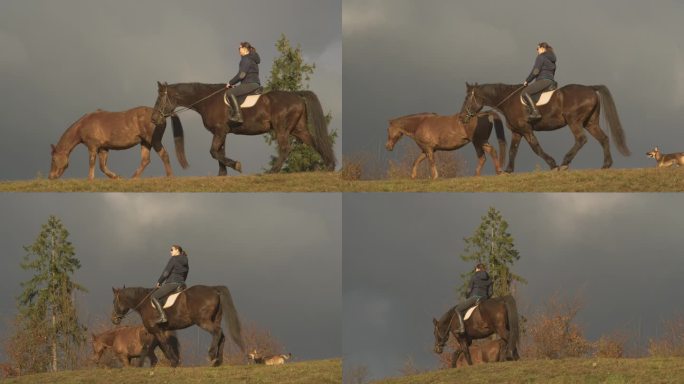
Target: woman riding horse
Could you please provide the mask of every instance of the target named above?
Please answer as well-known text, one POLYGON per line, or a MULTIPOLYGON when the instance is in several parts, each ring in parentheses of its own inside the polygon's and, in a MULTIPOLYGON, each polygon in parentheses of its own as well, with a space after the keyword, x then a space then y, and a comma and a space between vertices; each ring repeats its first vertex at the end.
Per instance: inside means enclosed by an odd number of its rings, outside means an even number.
POLYGON ((463 312, 479 302, 489 298, 492 296, 492 287, 493 283, 485 268, 485 264, 480 263, 475 267, 475 272, 470 281, 468 291, 466 294, 466 300, 455 306, 455 311, 459 320, 458 334, 465 332, 463 316, 463 312))
POLYGON ((230 95, 231 104, 231 113, 229 117, 230 121, 241 124, 243 123, 242 115, 239 104, 237 100, 237 96, 247 95, 260 88, 259 69, 260 58, 254 47, 248 42, 241 42, 239 46, 239 53, 241 57, 238 73, 225 86, 230 89, 226 93, 230 95), (235 86, 239 81, 240 85, 235 86))
POLYGON ((537 56, 533 68, 531 72, 523 84, 525 87, 522 92, 523 97, 527 104, 529 116, 527 120, 531 123, 540 120, 542 116, 537 109, 531 96, 541 92, 552 86, 555 82, 554 78, 556 67, 556 56, 552 47, 547 42, 540 42, 537 47, 537 56), (528 84, 534 80, 534 83, 528 84))
POLYGON ((167 295, 176 291, 180 286, 184 284, 189 271, 189 267, 187 255, 183 249, 178 245, 172 245, 170 252, 171 256, 164 270, 155 286, 156 290, 151 295, 151 301, 160 315, 156 323, 160 324, 168 322, 160 300, 167 295))

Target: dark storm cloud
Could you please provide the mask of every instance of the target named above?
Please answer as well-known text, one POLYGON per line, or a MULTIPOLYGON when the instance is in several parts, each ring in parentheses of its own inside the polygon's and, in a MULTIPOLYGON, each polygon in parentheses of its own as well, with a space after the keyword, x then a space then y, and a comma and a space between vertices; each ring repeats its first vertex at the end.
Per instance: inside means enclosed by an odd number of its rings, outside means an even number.
MULTIPOLYGON (((306 61, 317 63, 309 88, 318 94, 325 111, 331 111, 334 117, 329 128, 341 130, 341 54, 341 5, 339 0, 233 1, 202 0, 189 3, 180 1, 98 1, 68 0, 59 2, 36 0, 27 1, 9 0, 0 4, 0 87, 3 91, 0 104, 0 125, 4 134, 0 144, 0 177, 4 179, 31 178, 49 171, 50 160, 49 143, 56 143, 63 131, 81 116, 98 108, 116 111, 143 105, 153 106, 157 96, 156 81, 217 83, 227 81, 236 73, 239 60, 237 46, 240 41, 250 41, 262 56, 261 79, 264 84, 270 75, 271 64, 278 53, 273 45, 283 32, 293 44, 300 44, 306 61)), ((203 126, 198 115, 191 111, 180 115, 185 127, 187 154, 192 167, 184 172, 173 159, 174 170, 180 175, 215 175, 219 167, 209 154, 211 135, 203 126)), ((246 173, 261 172, 274 152, 261 138, 229 135, 227 148, 229 156, 242 161, 246 173)), ((130 176, 139 162, 139 148, 126 151, 112 151, 110 163, 115 172, 130 176)), ((84 177, 87 173, 87 151, 79 146, 64 177, 84 177)), ((160 159, 153 153, 152 163, 143 176, 158 176, 164 174, 160 159)), ((164 141, 166 148, 172 148, 170 129, 164 141)), ((341 157, 341 139, 334 150, 341 157)))
MULTIPOLYGON (((672 1, 660 1, 656 5, 635 1, 577 1, 573 2, 525 0, 519 1, 429 1, 345 0, 343 4, 344 66, 344 100, 347 131, 344 140, 345 154, 369 152, 380 157, 390 156, 383 147, 388 119, 406 114, 427 111, 450 115, 459 111, 465 96, 465 82, 521 84, 532 68, 537 42, 547 41, 555 48, 558 56, 557 80, 561 86, 570 83, 607 85, 614 97, 632 155, 624 158, 610 145, 616 167, 651 167, 655 163, 644 155, 654 144, 669 152, 682 151, 683 137, 681 119, 684 108, 684 48, 680 38, 684 33, 684 27, 680 21, 684 15, 684 3, 672 1)), ((574 142, 571 132, 566 128, 553 132, 536 134, 545 151, 560 162, 574 142)), ((573 168, 599 168, 602 163, 602 151, 596 140, 587 134, 588 142, 572 163, 573 168)), ((522 144, 516 169, 529 172, 538 164, 546 170, 546 164, 532 152, 527 144, 522 144)), ((467 160, 474 156, 472 148, 465 148, 463 155, 467 160)))
POLYGON ((68 230, 82 267, 75 275, 75 279, 90 291, 83 295, 80 304, 83 319, 89 326, 105 320, 111 311, 111 286, 153 286, 168 259, 168 250, 171 244, 180 243, 190 256, 189 284, 227 285, 231 291, 240 315, 244 320, 268 330, 300 359, 326 358, 340 355, 341 301, 341 195, 219 194, 67 194, 4 194, 0 200, 0 208, 7 219, 0 223, 0 240, 3 250, 3 265, 0 282, 0 312, 4 314, 2 336, 6 336, 5 320, 15 313, 15 298, 21 290, 18 282, 30 279, 30 273, 20 269, 19 264, 24 254, 22 246, 32 244, 50 214, 57 215, 68 230))
POLYGON ((677 195, 625 194, 345 194, 343 198, 343 355, 346 368, 367 364, 374 378, 400 374, 399 368, 411 356, 419 368, 435 368, 437 359, 433 353, 432 317, 438 317, 457 301, 456 289, 461 283, 460 275, 474 266, 461 261, 459 256, 464 250, 463 238, 472 235, 490 206, 497 207, 507 221, 521 258, 514 266, 514 271, 530 282, 519 288, 521 313, 528 315, 555 293, 565 297, 583 296, 585 304, 578 317, 589 339, 595 339, 618 329, 639 330, 641 346, 657 334, 659 322, 679 312, 681 308, 672 304, 673 293, 678 292, 684 267, 681 257, 680 211, 672 208, 683 205, 684 197, 677 195))

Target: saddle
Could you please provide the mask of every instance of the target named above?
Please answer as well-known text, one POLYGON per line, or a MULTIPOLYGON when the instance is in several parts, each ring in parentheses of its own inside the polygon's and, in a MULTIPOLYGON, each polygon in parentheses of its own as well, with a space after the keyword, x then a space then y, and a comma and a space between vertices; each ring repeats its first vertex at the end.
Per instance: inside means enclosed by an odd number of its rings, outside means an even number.
POLYGON ((478 301, 475 305, 469 308, 465 313, 463 317, 463 319, 464 321, 470 318, 472 314, 479 305, 480 305, 481 301, 478 301))
MULTIPOLYGON (((550 100, 550 99, 553 94, 558 88, 558 84, 554 81, 552 85, 550 86, 543 92, 531 95, 530 96, 535 103, 535 106, 539 106, 547 104, 550 100)), ((527 105, 526 104, 521 93, 520 100, 523 105, 527 105)))
MULTIPOLYGON (((260 87, 250 93, 245 95, 236 96, 237 101, 240 105, 240 108, 248 108, 254 106, 263 93, 263 87, 260 87)), ((224 102, 227 106, 231 106, 228 94, 228 92, 224 92, 224 102)))
MULTIPOLYGON (((174 293, 172 293, 164 298, 161 303, 164 309, 171 307, 175 302, 178 297, 183 291, 187 290, 187 288, 186 284, 181 284, 174 293)), ((150 304, 154 309, 154 304, 150 303, 150 304)))

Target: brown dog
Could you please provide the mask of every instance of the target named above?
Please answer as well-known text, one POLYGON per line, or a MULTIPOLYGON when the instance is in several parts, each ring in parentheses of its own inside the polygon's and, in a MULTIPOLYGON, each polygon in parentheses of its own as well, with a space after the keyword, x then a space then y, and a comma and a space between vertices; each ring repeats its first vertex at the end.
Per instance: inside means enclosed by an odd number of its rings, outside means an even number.
MULTIPOLYGON (((505 352, 506 345, 504 339, 498 339, 496 340, 490 340, 482 343, 474 344, 469 347, 473 365, 503 361, 505 355, 501 352, 505 352)), ((452 360, 452 367, 460 368, 468 365, 465 354, 459 350, 454 352, 452 360)))
POLYGON ((659 150, 658 147, 654 147, 654 149, 646 153, 647 156, 656 160, 658 168, 663 167, 670 167, 674 165, 680 166, 684 165, 684 152, 666 154, 662 154, 659 150))
POLYGON ((248 358, 256 364, 271 365, 280 365, 285 364, 286 361, 291 358, 291 353, 265 356, 261 356, 256 349, 254 351, 248 354, 248 358))

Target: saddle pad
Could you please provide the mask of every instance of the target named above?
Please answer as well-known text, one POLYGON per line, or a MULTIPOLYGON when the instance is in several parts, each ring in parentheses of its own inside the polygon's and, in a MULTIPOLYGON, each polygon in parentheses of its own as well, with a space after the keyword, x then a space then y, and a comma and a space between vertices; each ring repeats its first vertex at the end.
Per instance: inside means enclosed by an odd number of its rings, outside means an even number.
MULTIPOLYGON (((168 296, 163 304, 163 308, 168 308, 172 306, 175 302, 177 298, 183 291, 179 292, 177 292, 172 294, 168 296)), ((153 307, 154 307, 154 303, 153 305, 150 301, 150 305, 153 307)))
MULTIPOLYGON (((253 107, 261 96, 261 94, 256 94, 258 95, 251 95, 247 96, 240 106, 242 108, 246 108, 253 107)), ((227 93, 228 92, 224 93, 224 103, 229 106, 231 105, 228 99, 227 93)))
POLYGON ((464 321, 470 318, 470 317, 474 311, 478 306, 479 304, 476 305, 467 310, 463 319, 464 319, 464 321))
MULTIPOLYGON (((552 91, 543 92, 539 98, 539 100, 534 105, 539 106, 544 105, 548 103, 551 97, 556 90, 552 90, 552 91)), ((526 104, 523 99, 523 97, 521 94, 520 99, 520 100, 523 105, 527 105, 526 104)))

